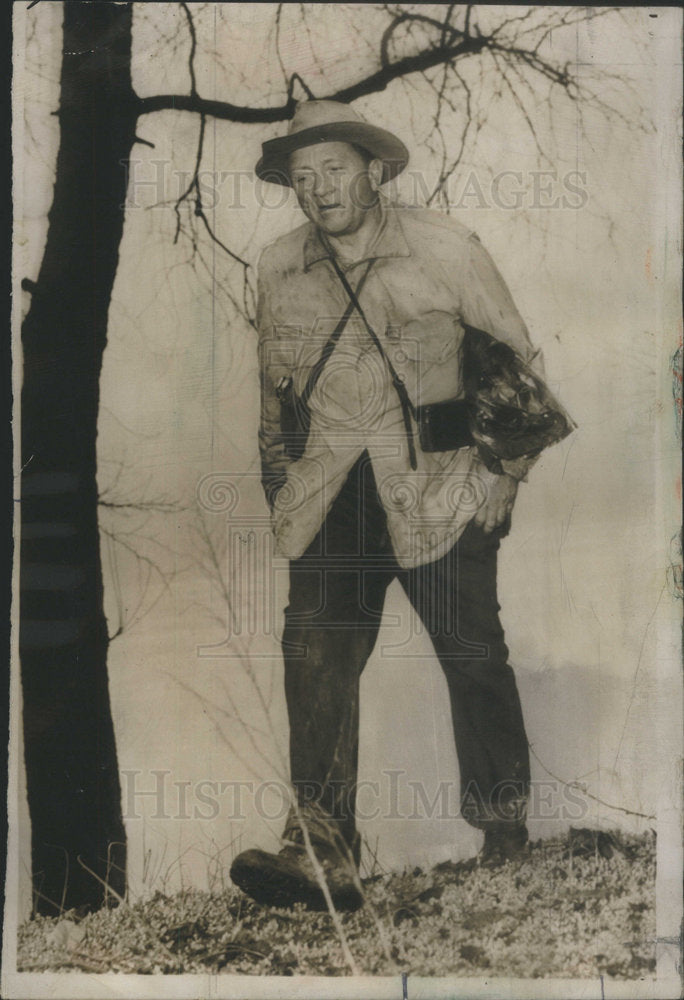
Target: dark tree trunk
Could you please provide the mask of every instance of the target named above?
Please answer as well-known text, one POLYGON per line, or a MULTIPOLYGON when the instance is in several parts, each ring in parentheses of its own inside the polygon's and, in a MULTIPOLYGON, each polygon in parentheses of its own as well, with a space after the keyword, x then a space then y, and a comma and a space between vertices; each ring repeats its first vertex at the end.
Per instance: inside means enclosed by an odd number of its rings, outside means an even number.
POLYGON ((32 828, 32 860, 36 911, 53 914, 61 907, 100 907, 105 894, 102 884, 79 865, 79 859, 121 894, 125 887, 126 848, 106 663, 108 640, 104 610, 97 509, 96 446, 100 372, 105 345, 108 313, 123 226, 128 158, 135 138, 136 106, 130 78, 132 5, 128 4, 65 2, 59 120, 60 142, 46 248, 36 284, 25 282, 33 297, 23 328, 24 376, 22 391, 22 465, 21 610, 20 644, 28 799, 32 828))

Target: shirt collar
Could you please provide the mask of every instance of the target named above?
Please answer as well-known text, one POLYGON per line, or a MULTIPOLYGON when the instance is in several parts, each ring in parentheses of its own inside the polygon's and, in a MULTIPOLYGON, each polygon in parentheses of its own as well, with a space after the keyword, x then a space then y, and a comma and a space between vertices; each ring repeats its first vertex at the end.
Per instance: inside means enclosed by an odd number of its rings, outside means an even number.
MULTIPOLYGON (((380 225, 364 256, 353 263, 357 264, 372 258, 407 257, 411 254, 401 223, 393 205, 381 197, 382 217, 380 225)), ((330 258, 330 252, 323 241, 319 230, 311 223, 304 244, 304 268, 307 272, 316 263, 330 258)))

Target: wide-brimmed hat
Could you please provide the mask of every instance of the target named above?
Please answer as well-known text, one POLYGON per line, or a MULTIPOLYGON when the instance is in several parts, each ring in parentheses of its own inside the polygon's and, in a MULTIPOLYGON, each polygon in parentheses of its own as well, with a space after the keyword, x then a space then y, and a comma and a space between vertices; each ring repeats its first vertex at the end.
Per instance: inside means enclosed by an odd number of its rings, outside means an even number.
POLYGON ((349 105, 329 100, 310 100, 298 104, 287 135, 266 141, 262 145, 262 156, 256 165, 256 174, 260 179, 291 187, 288 172, 288 157, 294 150, 322 142, 341 141, 357 145, 368 151, 373 157, 383 161, 384 167, 381 183, 386 182, 401 172, 407 164, 409 156, 408 151, 402 141, 392 133, 369 123, 349 105))

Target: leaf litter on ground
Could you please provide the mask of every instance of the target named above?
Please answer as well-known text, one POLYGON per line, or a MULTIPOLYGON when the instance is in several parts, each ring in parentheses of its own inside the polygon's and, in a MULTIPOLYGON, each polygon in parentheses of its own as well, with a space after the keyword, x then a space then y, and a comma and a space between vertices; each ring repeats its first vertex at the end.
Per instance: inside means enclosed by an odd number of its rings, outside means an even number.
MULTIPOLYGON (((600 975, 624 979, 651 978, 655 973, 655 836, 652 831, 639 836, 579 829, 560 839, 533 842, 527 858, 490 870, 469 862, 445 862, 426 872, 419 868, 365 880, 368 907, 340 917, 358 969, 369 975, 395 975, 398 970, 416 976, 596 977, 600 975), (383 943, 369 906, 387 929, 383 943)), ((203 972, 266 975, 345 975, 350 972, 329 914, 309 912, 300 904, 289 910, 257 905, 234 888, 216 894, 190 888, 171 896, 158 892, 148 898, 90 914, 79 920, 72 912, 57 918, 36 917, 19 928, 18 971, 71 971, 174 974, 203 972)))

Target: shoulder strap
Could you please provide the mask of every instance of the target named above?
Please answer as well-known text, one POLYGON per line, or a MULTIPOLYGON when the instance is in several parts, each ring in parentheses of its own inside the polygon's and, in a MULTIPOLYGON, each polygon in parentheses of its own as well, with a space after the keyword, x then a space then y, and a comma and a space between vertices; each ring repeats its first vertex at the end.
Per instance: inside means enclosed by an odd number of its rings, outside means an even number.
MULTIPOLYGON (((301 396, 301 402, 306 405, 326 364, 342 334, 355 307, 354 302, 350 300, 344 313, 322 350, 320 357, 312 368, 301 396)), ((361 292, 369 272, 375 260, 371 258, 357 285, 355 299, 361 292)))
POLYGON ((371 339, 387 366, 394 387, 399 397, 407 437, 410 465, 414 471, 417 467, 416 452, 413 437, 413 430, 411 422, 411 414, 416 414, 403 381, 394 368, 377 335, 371 326, 358 300, 357 296, 349 283, 332 251, 330 258, 335 271, 349 298, 351 307, 355 308, 362 320, 371 339))

